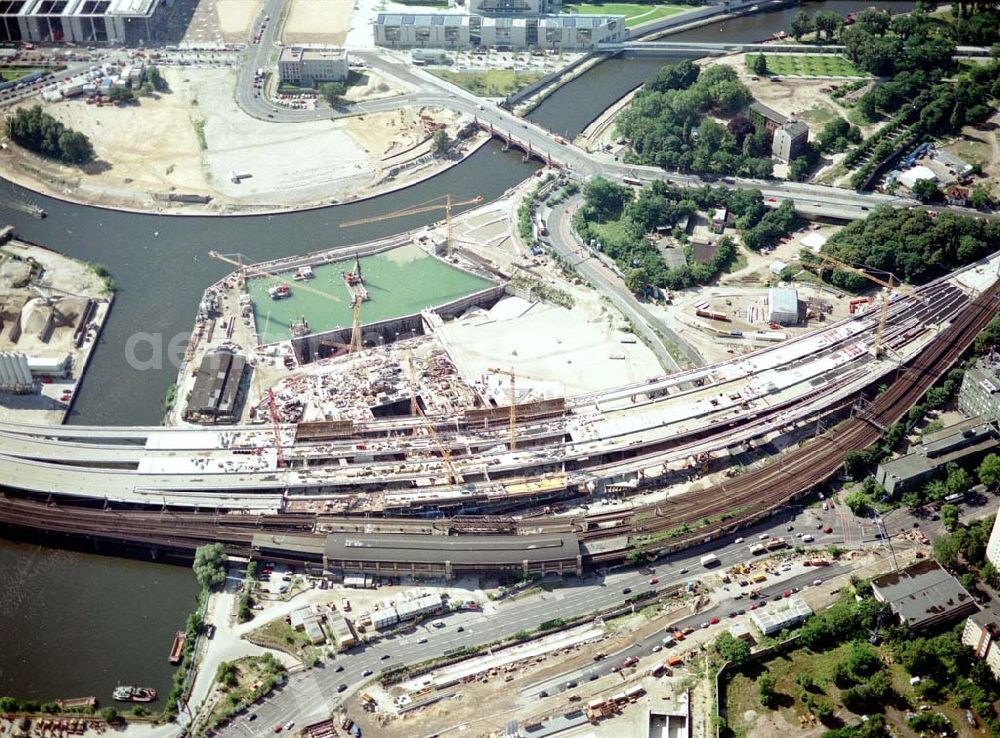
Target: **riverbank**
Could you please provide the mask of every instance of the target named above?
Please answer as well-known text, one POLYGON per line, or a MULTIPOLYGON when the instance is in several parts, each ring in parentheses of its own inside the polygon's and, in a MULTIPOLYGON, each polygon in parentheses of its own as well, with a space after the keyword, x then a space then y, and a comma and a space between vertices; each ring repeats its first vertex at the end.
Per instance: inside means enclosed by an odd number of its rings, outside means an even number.
POLYGON ((0 420, 11 422, 60 424, 65 421, 100 335, 114 298, 114 282, 105 267, 86 263, 22 241, 14 239, 0 247, 0 290, 4 291, 5 301, 1 315, 0 350, 26 355, 25 371, 32 381, 21 390, 7 393, 0 408, 0 420))

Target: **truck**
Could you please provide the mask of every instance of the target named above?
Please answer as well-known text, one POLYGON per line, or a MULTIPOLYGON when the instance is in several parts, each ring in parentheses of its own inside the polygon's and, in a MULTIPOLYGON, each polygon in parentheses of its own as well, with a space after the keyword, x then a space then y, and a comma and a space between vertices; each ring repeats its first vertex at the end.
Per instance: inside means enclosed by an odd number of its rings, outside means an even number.
POLYGON ((718 558, 715 554, 707 554, 709 555, 702 556, 700 560, 701 565, 706 568, 717 566, 720 564, 720 560, 718 558))
POLYGON ((766 547, 768 551, 778 550, 786 547, 786 542, 784 538, 771 538, 765 543, 766 547))
POLYGON ((751 554, 756 555, 760 555, 765 554, 767 550, 765 546, 761 543, 756 543, 750 547, 751 554))

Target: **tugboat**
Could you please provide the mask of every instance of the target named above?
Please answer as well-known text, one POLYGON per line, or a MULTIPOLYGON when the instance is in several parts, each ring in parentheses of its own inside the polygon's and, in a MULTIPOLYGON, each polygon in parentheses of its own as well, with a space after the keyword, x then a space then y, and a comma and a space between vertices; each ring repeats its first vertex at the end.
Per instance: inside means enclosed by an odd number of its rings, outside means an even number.
POLYGON ((151 702, 156 700, 157 694, 155 689, 135 686, 117 686, 113 692, 113 699, 117 701, 130 702, 151 702))
POLYGON ((286 284, 279 285, 269 288, 268 292, 272 300, 279 300, 287 298, 291 296, 291 288, 286 284))

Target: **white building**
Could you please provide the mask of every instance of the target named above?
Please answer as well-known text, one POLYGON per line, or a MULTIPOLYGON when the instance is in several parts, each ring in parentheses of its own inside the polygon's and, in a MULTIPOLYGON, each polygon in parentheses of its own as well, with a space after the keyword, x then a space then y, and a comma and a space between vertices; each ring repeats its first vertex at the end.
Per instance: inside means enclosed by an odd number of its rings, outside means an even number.
POLYGON ((768 636, 795 625, 809 618, 813 613, 810 607, 798 597, 792 597, 763 610, 758 609, 751 614, 751 620, 764 636, 768 636))
POLYGON ((1000 514, 998 514, 990 535, 986 551, 987 559, 996 567, 1000 568, 1000 514))
POLYGON ((508 16, 541 15, 557 12, 561 9, 561 0, 468 0, 468 9, 471 14, 490 16, 508 16))
POLYGON ((164 19, 173 0, 5 0, 0 3, 0 41, 17 41, 55 43, 105 44, 137 46, 163 39, 164 19))
POLYGON ((938 177, 932 170, 927 167, 922 165, 917 165, 901 173, 898 178, 898 182, 908 189, 912 190, 916 182, 922 180, 937 181, 938 177))
POLYGON ((770 288, 768 295, 768 322, 786 326, 792 326, 798 323, 799 315, 797 290, 788 288, 770 288))
POLYGON ((1000 634, 1000 630, 995 624, 982 620, 982 614, 978 614, 968 618, 965 624, 961 639, 963 644, 973 649, 977 660, 984 660, 996 679, 1000 680, 1000 650, 995 641, 1000 634))
POLYGON ((348 54, 344 49, 326 48, 283 47, 278 60, 279 75, 282 82, 299 85, 310 86, 323 82, 344 82, 348 77, 348 54))
POLYGON ((428 47, 449 49, 468 48, 495 48, 518 49, 535 48, 557 50, 586 50, 595 48, 599 43, 615 43, 623 40, 626 32, 624 16, 558 15, 527 17, 486 17, 475 15, 443 14, 393 14, 379 13, 374 26, 375 45, 396 48, 428 47))

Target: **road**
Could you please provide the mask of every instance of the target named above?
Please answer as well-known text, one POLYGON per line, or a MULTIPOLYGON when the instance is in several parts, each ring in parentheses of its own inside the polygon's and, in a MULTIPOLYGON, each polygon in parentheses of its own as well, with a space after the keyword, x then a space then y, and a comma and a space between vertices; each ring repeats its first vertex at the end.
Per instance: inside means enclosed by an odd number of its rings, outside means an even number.
MULTIPOLYGON (((650 569, 598 574, 586 578, 557 580, 564 585, 551 591, 496 604, 494 608, 483 613, 464 611, 442 616, 447 627, 436 629, 427 624, 419 626, 413 634, 390 638, 344 653, 314 669, 293 671, 284 686, 247 713, 257 715, 252 721, 242 716, 221 731, 221 735, 263 738, 272 733, 273 726, 293 721, 301 725, 329 716, 330 710, 377 675, 382 669, 400 665, 418 663, 464 646, 473 646, 536 628, 541 622, 555 618, 569 618, 616 606, 627 597, 622 590, 628 588, 631 595, 703 578, 705 572, 698 560, 710 547, 722 564, 715 572, 752 558, 748 549, 754 538, 763 533, 792 540, 795 533, 813 533, 816 539, 812 546, 840 545, 845 541, 834 511, 817 510, 793 511, 773 517, 769 525, 740 531, 745 540, 737 544, 733 535, 722 544, 687 550, 681 555, 654 562, 650 569), (834 533, 827 535, 816 529, 815 525, 834 525, 834 533), (660 580, 654 587, 648 580, 652 575, 660 580), (786 530, 791 524, 795 532, 786 530)), ((715 606, 725 612, 732 609, 729 597, 724 595, 715 606)), ((637 653, 648 653, 654 643, 639 644, 637 653)), ((770 585, 779 591, 791 585, 783 581, 770 585)), ((703 613, 695 616, 699 622, 707 616, 703 613)), ((861 539, 856 530, 853 537, 856 542, 861 539)))
POLYGON ((671 373, 681 368, 665 346, 664 337, 679 348, 694 366, 699 367, 706 363, 698 352, 660 320, 651 314, 626 286, 623 280, 580 242, 571 224, 571 215, 582 202, 581 196, 575 196, 553 208, 549 221, 550 241, 554 250, 613 303, 631 322, 653 352, 666 372, 671 373))

